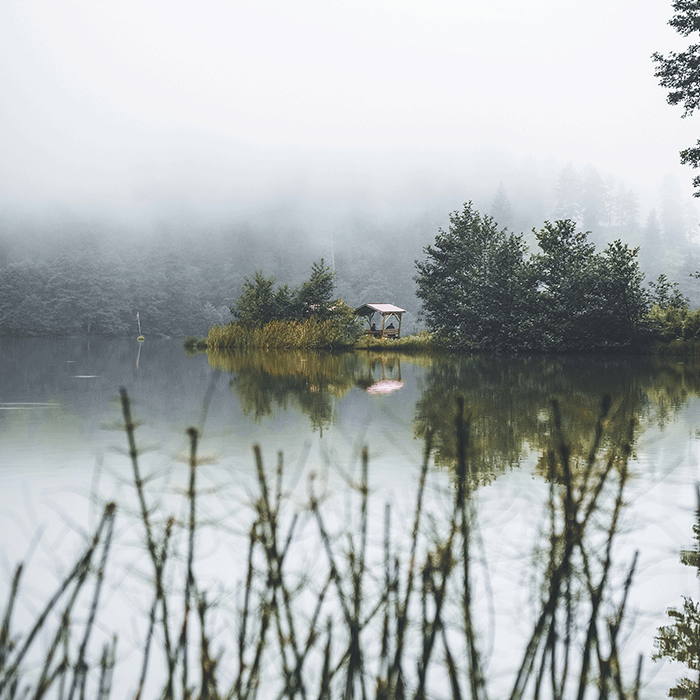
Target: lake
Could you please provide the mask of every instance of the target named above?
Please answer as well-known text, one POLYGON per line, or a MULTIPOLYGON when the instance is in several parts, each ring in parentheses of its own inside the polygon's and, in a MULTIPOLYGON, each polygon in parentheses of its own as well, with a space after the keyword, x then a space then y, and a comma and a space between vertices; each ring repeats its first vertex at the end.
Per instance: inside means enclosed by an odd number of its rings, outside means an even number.
MULTIPOLYGON (((179 340, 0 339, 0 598, 3 606, 18 562, 28 558, 12 620, 16 636, 27 629, 96 531, 105 503, 117 503, 113 537, 98 623, 91 638, 91 669, 114 631, 119 635, 114 697, 133 696, 137 685, 152 596, 153 566, 145 542, 118 389, 125 387, 139 425, 135 433, 154 539, 162 543, 169 515, 175 517, 168 585, 174 601, 184 589, 178 582, 188 566, 189 425, 198 428, 196 598, 205 592, 214 656, 220 652, 236 657, 246 588, 269 603, 278 646, 265 652, 269 663, 255 680, 263 690, 279 683, 279 668, 300 663, 291 628, 309 625, 317 605, 321 611, 304 671, 316 697, 326 647, 326 617, 333 618, 334 648, 338 654, 353 625, 343 626, 360 580, 359 555, 367 608, 366 625, 357 633, 360 670, 345 687, 373 688, 390 656, 379 643, 383 609, 394 636, 400 636, 401 616, 387 611, 405 594, 412 547, 415 541, 415 598, 406 608, 416 617, 406 626, 405 681, 412 687, 422 681, 416 660, 430 643, 436 645, 427 675, 433 695, 451 697, 451 662, 466 692, 471 665, 462 635, 471 624, 481 673, 492 698, 510 693, 566 544, 554 544, 548 529, 580 497, 581 509, 592 503, 585 546, 572 558, 561 586, 566 603, 552 619, 570 621, 556 633, 554 622, 537 642, 525 696, 532 696, 540 668, 561 670, 589 627, 593 583, 604 577, 590 683, 595 688, 598 653, 613 659, 618 650, 626 689, 632 687, 639 659, 642 659, 640 697, 661 697, 683 676, 697 677, 677 661, 652 661, 658 627, 671 624, 665 610, 700 596, 693 564, 696 485, 700 481, 700 363, 648 357, 477 356, 433 357, 394 354, 294 352, 186 354, 179 340), (280 510, 273 519, 282 543, 296 519, 284 568, 293 580, 293 615, 273 617, 283 604, 270 587, 271 571, 280 561, 261 549, 251 560, 260 582, 246 587, 250 526, 260 517, 259 542, 273 535, 264 533, 259 478, 252 444, 258 444, 273 503, 279 490, 280 510), (453 570, 459 570, 459 556, 437 567, 448 542, 469 528, 472 614, 466 619, 453 570), (604 394, 612 400, 604 421, 598 457, 587 481, 583 478, 604 394), (605 635, 622 601, 627 571, 639 551, 622 623, 612 646, 605 635), (412 539, 426 438, 431 450, 421 495, 420 539, 412 539), (567 501, 561 448, 562 438, 574 486, 567 501), (457 398, 464 399, 462 454, 457 442, 457 398), (362 447, 368 447, 368 499, 364 500, 362 447), (323 589, 331 545, 338 570, 323 589), (403 571, 391 595, 382 594, 382 581, 403 571), (460 483, 468 490, 460 516, 453 503, 460 483), (626 473, 621 454, 632 429, 631 452, 626 473)), ((44 630, 22 666, 31 677, 50 645, 50 631, 44 630)), ((189 645, 194 679, 200 654, 193 607, 189 645)), ((237 664, 218 664, 220 683, 235 682, 237 664)), ((146 687, 157 688, 163 667, 150 668, 146 687)), ((250 614, 249 635, 267 607, 250 614)), ((89 683, 97 683, 97 668, 88 673, 89 683)), ((563 690, 575 694, 574 680, 563 690)))

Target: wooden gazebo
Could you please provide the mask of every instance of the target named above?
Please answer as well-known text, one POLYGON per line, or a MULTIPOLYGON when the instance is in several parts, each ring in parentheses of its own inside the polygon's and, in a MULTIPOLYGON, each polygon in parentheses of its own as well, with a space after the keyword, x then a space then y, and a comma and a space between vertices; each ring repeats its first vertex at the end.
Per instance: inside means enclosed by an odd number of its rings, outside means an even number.
POLYGON ((365 335, 371 335, 377 338, 400 338, 401 322, 402 316, 405 310, 391 304, 383 303, 367 303, 355 309, 355 314, 366 319, 368 327, 365 331, 365 335), (381 326, 379 329, 373 319, 376 313, 381 314, 381 326), (392 316, 396 318, 399 326, 395 327, 393 321, 390 320, 392 316))

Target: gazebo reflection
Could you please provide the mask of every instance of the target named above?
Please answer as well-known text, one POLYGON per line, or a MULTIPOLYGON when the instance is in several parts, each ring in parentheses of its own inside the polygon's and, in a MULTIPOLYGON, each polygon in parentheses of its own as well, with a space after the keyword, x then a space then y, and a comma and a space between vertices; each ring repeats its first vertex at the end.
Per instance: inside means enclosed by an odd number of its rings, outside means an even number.
POLYGON ((367 367, 367 374, 358 378, 355 383, 369 394, 374 395, 384 395, 392 393, 400 389, 404 386, 401 376, 401 369, 400 360, 396 358, 376 357, 378 358, 368 358, 367 367), (375 368, 381 367, 381 378, 375 378, 375 368))

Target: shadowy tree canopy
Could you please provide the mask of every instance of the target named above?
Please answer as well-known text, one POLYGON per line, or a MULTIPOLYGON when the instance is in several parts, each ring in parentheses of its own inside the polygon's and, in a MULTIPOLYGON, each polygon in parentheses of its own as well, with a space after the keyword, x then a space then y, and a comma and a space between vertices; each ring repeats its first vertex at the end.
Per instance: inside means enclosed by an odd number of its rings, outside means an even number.
POLYGON ((423 310, 428 327, 451 346, 460 348, 505 350, 517 344, 522 315, 521 310, 528 298, 528 281, 524 273, 524 260, 525 248, 521 237, 498 229, 493 217, 479 215, 470 201, 461 211, 451 214, 449 231, 440 230, 433 244, 424 248, 426 260, 416 262, 418 273, 415 279, 418 286, 417 295, 423 302, 423 310))
POLYGON ((611 243, 603 253, 596 253, 594 245, 588 242, 588 234, 576 230, 576 223, 570 219, 546 223, 535 233, 540 251, 528 259, 521 237, 498 230, 493 218, 481 216, 469 202, 462 211, 451 214, 449 232, 439 231, 434 244, 425 248, 425 260, 416 261, 418 292, 429 329, 450 347, 483 350, 510 351, 524 350, 563 351, 627 347, 639 338, 650 303, 649 296, 642 286, 643 278, 637 260, 638 249, 632 249, 618 241, 611 243))

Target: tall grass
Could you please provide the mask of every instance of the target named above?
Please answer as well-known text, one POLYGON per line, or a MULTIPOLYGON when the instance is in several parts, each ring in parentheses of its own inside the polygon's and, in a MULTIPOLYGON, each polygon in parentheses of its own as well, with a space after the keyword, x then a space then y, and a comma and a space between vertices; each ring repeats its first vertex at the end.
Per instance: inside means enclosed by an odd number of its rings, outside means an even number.
MULTIPOLYGON (((340 530, 311 478, 304 507, 287 500, 284 459, 280 452, 273 480, 269 478, 259 445, 252 448, 257 486, 248 514, 246 555, 229 574, 244 582, 236 611, 224 626, 236 631, 234 644, 221 649, 211 619, 226 612, 214 609, 197 570, 202 491, 198 485, 200 432, 189 428, 188 484, 182 495, 186 518, 157 517, 141 468, 129 396, 121 390, 121 404, 144 547, 152 581, 148 624, 137 676, 120 680, 120 698, 208 699, 326 698, 395 700, 412 697, 488 698, 490 681, 483 659, 474 591, 477 569, 474 551, 477 495, 471 490, 470 415, 460 400, 455 417, 456 460, 449 509, 431 513, 426 499, 433 435, 426 438, 406 549, 400 545, 391 505, 384 503, 380 551, 369 546, 373 538, 370 457, 363 449, 359 481, 347 483, 355 514, 340 530)), ((549 466, 548 522, 543 526, 548 546, 540 582, 541 597, 533 628, 522 649, 508 692, 508 698, 583 698, 591 684, 598 697, 638 698, 642 665, 628 678, 621 660, 622 626, 636 559, 628 563, 628 574, 619 587, 612 577, 612 551, 621 513, 633 438, 633 425, 616 449, 601 453, 610 400, 605 399, 593 431, 590 453, 581 465, 571 459, 557 403, 552 404, 552 446, 544 455, 549 466)), ((0 699, 45 697, 53 689, 57 698, 109 697, 114 672, 116 639, 99 654, 88 654, 110 551, 116 508, 110 502, 90 543, 28 632, 14 631, 11 613, 20 593, 21 564, 13 580, 0 631, 0 699), (49 630, 54 640, 37 669, 22 664, 40 629, 49 630), (86 594, 87 580, 95 582, 88 615, 81 627, 72 614, 78 597, 86 594), (88 667, 90 658, 99 658, 95 668, 88 667)))
POLYGON ((261 326, 249 326, 239 323, 231 323, 224 326, 215 325, 211 327, 207 336, 207 348, 212 349, 285 348, 344 348, 351 347, 356 339, 355 326, 351 327, 335 318, 319 319, 313 317, 299 321, 271 321, 261 326))

